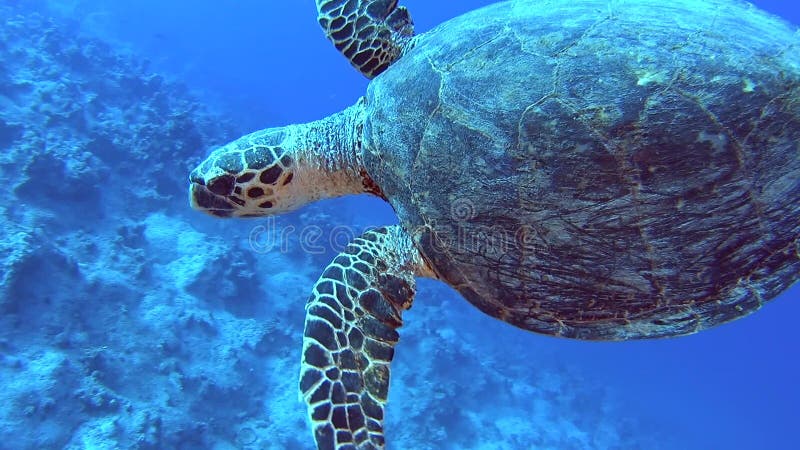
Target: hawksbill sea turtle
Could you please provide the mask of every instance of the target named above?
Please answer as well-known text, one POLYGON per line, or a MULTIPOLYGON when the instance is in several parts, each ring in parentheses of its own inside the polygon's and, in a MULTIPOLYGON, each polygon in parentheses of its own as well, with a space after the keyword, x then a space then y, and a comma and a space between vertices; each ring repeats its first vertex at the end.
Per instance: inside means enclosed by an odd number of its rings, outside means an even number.
POLYGON ((317 0, 320 25, 338 50, 371 81, 365 96, 344 111, 315 122, 257 131, 215 150, 190 176, 191 206, 219 217, 258 217, 284 213, 321 198, 366 192, 390 202, 401 223, 369 231, 352 241, 324 270, 307 303, 300 383, 318 449, 375 449, 385 447, 383 424, 392 358, 404 310, 412 306, 416 276, 445 281, 486 314, 530 331, 571 338, 617 340, 685 335, 747 315, 794 283, 800 273, 800 40, 791 26, 745 3, 733 0, 520 0, 498 3, 469 13, 415 36, 410 14, 394 0, 317 0))

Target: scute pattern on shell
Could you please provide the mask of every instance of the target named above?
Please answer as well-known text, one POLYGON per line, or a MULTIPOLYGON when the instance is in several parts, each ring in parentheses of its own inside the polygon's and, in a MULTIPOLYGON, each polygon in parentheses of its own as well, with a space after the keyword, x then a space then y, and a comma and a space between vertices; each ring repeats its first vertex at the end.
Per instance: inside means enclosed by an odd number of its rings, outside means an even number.
POLYGON ((436 272, 484 312, 523 328, 549 334, 588 339, 624 339, 686 334, 748 314, 800 277, 800 42, 788 26, 737 1, 659 1, 539 0, 502 3, 464 16, 421 36, 415 47, 370 85, 367 97, 370 119, 365 128, 365 164, 436 272))

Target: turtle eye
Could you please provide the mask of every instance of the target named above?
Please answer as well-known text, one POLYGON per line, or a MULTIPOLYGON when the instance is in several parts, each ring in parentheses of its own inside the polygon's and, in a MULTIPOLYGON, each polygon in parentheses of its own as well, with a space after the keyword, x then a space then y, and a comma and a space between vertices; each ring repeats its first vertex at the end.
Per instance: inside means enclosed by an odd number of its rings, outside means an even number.
POLYGON ((207 186, 209 190, 215 194, 222 196, 226 196, 231 194, 233 190, 235 182, 234 178, 229 175, 222 175, 210 181, 207 186))

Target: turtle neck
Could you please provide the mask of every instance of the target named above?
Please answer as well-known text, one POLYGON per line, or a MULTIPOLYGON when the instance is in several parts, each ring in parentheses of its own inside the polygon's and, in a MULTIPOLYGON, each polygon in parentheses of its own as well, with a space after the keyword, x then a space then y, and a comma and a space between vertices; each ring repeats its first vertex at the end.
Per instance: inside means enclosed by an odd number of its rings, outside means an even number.
POLYGON ((295 140, 293 147, 296 151, 298 176, 306 180, 304 184, 313 184, 312 190, 318 195, 311 195, 311 200, 368 192, 376 193, 370 188, 372 184, 365 172, 362 157, 361 140, 365 114, 365 101, 363 97, 351 107, 320 120, 304 124, 291 125, 291 139, 295 140))

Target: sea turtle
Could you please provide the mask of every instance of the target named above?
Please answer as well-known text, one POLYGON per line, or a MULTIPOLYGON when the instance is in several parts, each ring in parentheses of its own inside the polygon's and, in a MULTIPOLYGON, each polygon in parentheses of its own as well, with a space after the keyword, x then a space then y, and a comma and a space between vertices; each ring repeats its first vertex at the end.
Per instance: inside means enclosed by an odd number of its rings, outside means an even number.
POLYGON ((319 449, 382 448, 390 364, 404 310, 411 306, 417 276, 445 281, 486 314, 530 331, 573 338, 614 340, 685 335, 751 313, 796 281, 800 272, 800 41, 791 26, 741 1, 720 0, 515 0, 475 10, 415 37, 409 13, 394 0, 317 0, 319 21, 331 41, 370 81, 366 95, 346 110, 316 122, 257 131, 217 149, 190 176, 192 206, 219 217, 256 217, 283 213, 320 198, 367 192, 390 202, 401 224, 368 231, 353 241, 325 269, 307 302, 300 385, 319 449))

